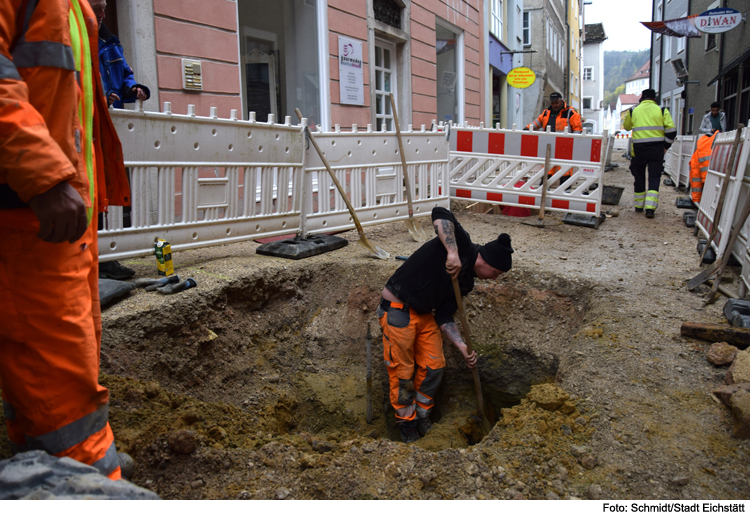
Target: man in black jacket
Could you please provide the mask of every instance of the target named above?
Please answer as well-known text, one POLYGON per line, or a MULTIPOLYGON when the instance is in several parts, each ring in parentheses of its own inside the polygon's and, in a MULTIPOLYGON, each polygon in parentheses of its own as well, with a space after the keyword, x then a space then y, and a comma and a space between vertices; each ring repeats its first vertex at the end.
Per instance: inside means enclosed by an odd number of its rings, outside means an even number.
POLYGON ((434 403, 434 397, 442 380, 445 365, 441 332, 460 350, 469 368, 475 368, 477 360, 475 352, 468 349, 453 319, 457 306, 452 281, 457 278, 462 296, 473 291, 475 278, 494 279, 511 268, 513 251, 509 234, 502 234, 495 240, 482 246, 472 243, 469 235, 448 210, 437 206, 432 212, 433 225, 438 236, 421 246, 387 281, 377 313, 383 331, 384 359, 390 379, 390 399, 396 413, 402 440, 407 443, 415 441, 426 434, 432 426, 429 416, 434 403))

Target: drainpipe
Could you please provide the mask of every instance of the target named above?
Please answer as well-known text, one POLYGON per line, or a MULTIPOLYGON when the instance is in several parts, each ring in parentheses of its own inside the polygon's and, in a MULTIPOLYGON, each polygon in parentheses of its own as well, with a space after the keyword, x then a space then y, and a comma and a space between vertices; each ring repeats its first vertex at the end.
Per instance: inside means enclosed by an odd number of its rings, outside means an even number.
MULTIPOLYGON (((681 135, 692 135, 692 131, 686 131, 688 113, 689 109, 689 95, 688 90, 690 89, 690 85, 686 85, 683 92, 685 96, 685 105, 683 111, 681 131, 681 135)), ((685 54, 685 66, 689 72, 690 69, 689 60, 690 39, 686 37, 685 54)), ((688 0, 687 10, 688 16, 691 14, 691 0, 688 0)))
MULTIPOLYGON (((724 46, 725 33, 721 33, 719 36, 721 37, 719 48, 719 63, 717 75, 719 75, 723 68, 724 46)), ((723 106, 721 102, 722 96, 722 79, 720 76, 717 82, 716 95, 716 99, 723 106)), ((727 7, 727 0, 723 0, 722 5, 723 9, 727 7)), ((728 122, 727 127, 731 126, 728 122)))

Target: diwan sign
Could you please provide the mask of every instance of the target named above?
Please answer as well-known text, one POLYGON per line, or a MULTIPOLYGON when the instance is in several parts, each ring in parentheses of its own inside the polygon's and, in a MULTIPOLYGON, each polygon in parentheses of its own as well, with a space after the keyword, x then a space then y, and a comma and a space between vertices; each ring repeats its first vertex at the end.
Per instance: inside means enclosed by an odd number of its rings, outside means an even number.
POLYGON ((743 18, 740 12, 734 9, 728 8, 717 8, 702 13, 695 19, 694 24, 699 31, 706 33, 720 33, 725 32, 739 25, 743 18))

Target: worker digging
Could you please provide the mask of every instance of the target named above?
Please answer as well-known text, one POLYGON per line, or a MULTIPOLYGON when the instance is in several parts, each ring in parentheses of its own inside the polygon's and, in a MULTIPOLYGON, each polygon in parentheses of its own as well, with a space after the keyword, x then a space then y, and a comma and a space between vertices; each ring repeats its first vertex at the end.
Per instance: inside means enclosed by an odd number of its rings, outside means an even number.
POLYGON ((390 400, 396 415, 402 441, 406 443, 413 442, 426 435, 432 427, 430 415, 444 372, 445 362, 441 332, 458 348, 469 368, 476 368, 476 351, 468 349, 453 319, 453 315, 458 308, 451 281, 457 278, 462 296, 474 290, 474 277, 482 279, 494 279, 511 269, 513 251, 509 234, 503 234, 493 241, 481 246, 472 243, 469 235, 445 208, 435 208, 432 212, 432 220, 437 237, 421 246, 389 279, 382 292, 382 299, 378 307, 377 316, 383 331, 384 360, 390 381, 390 400))

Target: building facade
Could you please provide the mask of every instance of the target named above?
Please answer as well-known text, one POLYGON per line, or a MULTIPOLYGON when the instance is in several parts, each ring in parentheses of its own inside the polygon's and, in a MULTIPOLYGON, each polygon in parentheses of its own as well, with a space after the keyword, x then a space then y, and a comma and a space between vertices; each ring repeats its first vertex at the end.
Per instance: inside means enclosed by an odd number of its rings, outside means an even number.
MULTIPOLYGON (((687 37, 676 37, 659 34, 654 32, 652 36, 651 57, 652 70, 651 87, 655 89, 661 106, 669 110, 678 132, 682 131, 685 120, 685 103, 684 86, 678 82, 673 63, 679 60, 686 65, 686 57, 687 37)), ((652 20, 657 21, 685 18, 688 16, 688 0, 654 0, 653 7, 652 20)))
POLYGON ((604 118, 605 112, 603 107, 604 93, 604 42, 607 37, 602 23, 586 24, 584 29, 582 85, 583 89, 581 113, 583 125, 589 132, 600 134, 604 129, 604 118))
POLYGON ((522 120, 524 126, 534 120, 549 103, 549 95, 555 91, 566 95, 567 69, 568 65, 567 14, 564 0, 524 0, 524 18, 528 19, 529 37, 529 51, 535 50, 535 53, 524 54, 523 65, 536 73, 536 82, 524 91, 524 102, 522 120))
POLYGON ((524 102, 524 90, 511 87, 507 82, 507 74, 514 68, 522 66, 523 62, 524 36, 525 15, 523 9, 523 0, 486 0, 484 8, 484 19, 488 20, 485 44, 487 51, 485 68, 488 84, 485 103, 486 113, 482 120, 488 126, 494 126, 498 124, 503 128, 512 128, 514 123, 519 123, 524 102))
POLYGON ((581 84, 581 66, 583 58, 583 0, 567 0, 568 32, 568 74, 567 93, 566 100, 568 104, 576 109, 580 112, 581 108, 582 87, 581 84))
POLYGON ((650 59, 632 76, 625 81, 625 93, 627 94, 640 95, 644 89, 648 89, 650 86, 650 59))
POLYGON ((117 18, 111 30, 119 36, 138 81, 150 87, 153 95, 144 108, 157 111, 164 102, 171 102, 173 113, 185 113, 189 104, 195 105, 197 115, 209 115, 210 107, 217 107, 218 117, 229 117, 233 108, 246 120, 253 111, 258 121, 266 121, 271 113, 275 122, 283 122, 284 116, 294 116, 297 107, 310 122, 329 130, 334 124, 393 128, 393 112, 389 95, 393 92, 400 122, 431 126, 432 120, 479 123, 485 114, 486 78, 484 0, 109 0, 117 18))

